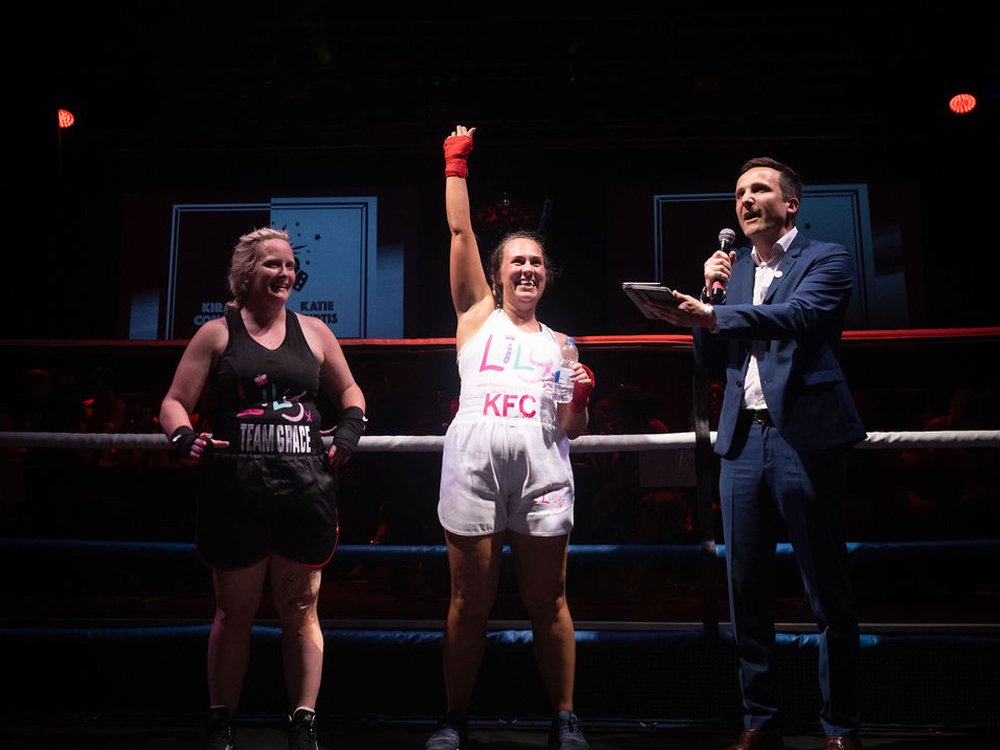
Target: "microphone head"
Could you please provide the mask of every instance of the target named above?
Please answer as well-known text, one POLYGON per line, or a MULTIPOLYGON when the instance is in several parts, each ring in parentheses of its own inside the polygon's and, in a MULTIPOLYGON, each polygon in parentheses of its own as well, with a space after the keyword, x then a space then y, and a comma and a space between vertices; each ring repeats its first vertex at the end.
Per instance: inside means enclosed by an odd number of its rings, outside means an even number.
POLYGON ((736 235, 734 230, 730 228, 725 228, 719 231, 718 239, 721 247, 727 248, 732 245, 736 238, 736 235))

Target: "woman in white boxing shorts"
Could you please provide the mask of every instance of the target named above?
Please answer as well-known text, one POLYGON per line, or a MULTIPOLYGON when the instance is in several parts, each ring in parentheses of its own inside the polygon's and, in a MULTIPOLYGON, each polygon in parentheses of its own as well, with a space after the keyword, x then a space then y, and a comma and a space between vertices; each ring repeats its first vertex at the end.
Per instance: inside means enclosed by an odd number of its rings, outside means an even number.
POLYGON ((445 439, 438 515, 446 535, 451 575, 451 597, 444 638, 444 673, 449 711, 426 744, 427 750, 455 750, 466 747, 466 714, 482 659, 488 618, 496 597, 504 544, 511 546, 520 595, 531 619, 536 657, 554 712, 549 745, 562 750, 586 750, 588 746, 572 708, 575 667, 575 634, 565 592, 567 549, 573 522, 573 480, 568 443, 585 429, 588 420, 587 405, 593 386, 593 374, 579 363, 573 370, 574 392, 572 401, 557 405, 552 399, 552 380, 561 363, 560 349, 566 337, 538 322, 535 308, 544 291, 550 269, 539 236, 522 231, 503 238, 483 268, 471 222, 466 177, 474 130, 459 125, 445 142, 446 208, 451 234, 450 269, 451 293, 457 316, 456 350, 461 383, 460 406, 445 439))

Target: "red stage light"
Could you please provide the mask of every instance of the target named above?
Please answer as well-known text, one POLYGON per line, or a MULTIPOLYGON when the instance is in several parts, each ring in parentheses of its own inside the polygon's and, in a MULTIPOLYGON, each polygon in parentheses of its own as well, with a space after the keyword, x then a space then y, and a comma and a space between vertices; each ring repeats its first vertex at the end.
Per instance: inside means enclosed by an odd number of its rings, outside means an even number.
POLYGON ((962 93, 952 97, 949 102, 949 107, 952 112, 956 114, 965 114, 972 111, 976 106, 977 102, 975 97, 970 94, 962 93))
POLYGON ((74 116, 70 111, 63 109, 59 109, 57 114, 58 116, 58 123, 60 128, 67 128, 73 125, 75 120, 74 116))

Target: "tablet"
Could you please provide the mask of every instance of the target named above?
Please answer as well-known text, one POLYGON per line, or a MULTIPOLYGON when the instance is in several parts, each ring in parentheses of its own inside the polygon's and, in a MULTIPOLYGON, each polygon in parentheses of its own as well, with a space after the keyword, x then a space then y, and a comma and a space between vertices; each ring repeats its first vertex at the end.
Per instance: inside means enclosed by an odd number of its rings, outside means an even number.
POLYGON ((659 320, 656 316, 649 313, 645 306, 647 302, 652 302, 667 306, 677 306, 680 302, 673 296, 671 288, 656 282, 622 282, 622 289, 626 294, 647 318, 659 320))

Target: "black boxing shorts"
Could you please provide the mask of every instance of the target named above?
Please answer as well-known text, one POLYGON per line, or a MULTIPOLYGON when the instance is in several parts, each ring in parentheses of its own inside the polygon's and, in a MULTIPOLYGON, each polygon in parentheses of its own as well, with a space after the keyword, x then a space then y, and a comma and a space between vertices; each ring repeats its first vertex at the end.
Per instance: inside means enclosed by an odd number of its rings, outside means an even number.
POLYGON ((322 567, 331 560, 338 538, 336 499, 336 475, 326 469, 325 455, 288 456, 229 454, 218 452, 205 462, 199 490, 196 544, 198 553, 207 564, 215 568, 228 569, 248 566, 274 553, 311 567, 322 567))

